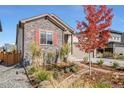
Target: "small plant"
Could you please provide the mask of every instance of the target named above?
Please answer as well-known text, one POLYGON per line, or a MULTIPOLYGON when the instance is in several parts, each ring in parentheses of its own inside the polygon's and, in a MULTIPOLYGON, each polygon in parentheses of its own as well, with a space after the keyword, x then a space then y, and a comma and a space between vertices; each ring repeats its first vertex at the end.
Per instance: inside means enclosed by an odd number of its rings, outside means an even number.
POLYGON ((47 63, 50 64, 54 63, 55 55, 53 52, 48 52, 47 55, 47 63))
POLYGON ((118 55, 115 53, 113 53, 113 59, 117 59, 118 55))
POLYGON ((31 44, 29 48, 31 53, 32 59, 32 64, 37 66, 38 68, 40 61, 39 63, 38 58, 42 58, 42 52, 40 46, 35 42, 31 44))
POLYGON ((88 62, 88 57, 84 57, 83 60, 84 62, 88 62))
POLYGON ((101 60, 97 61, 98 66, 99 65, 101 65, 105 62, 102 60, 101 60))
POLYGON ((55 79, 59 79, 62 75, 61 72, 60 72, 57 70, 55 70, 53 74, 53 76, 55 79))
POLYGON ((63 60, 61 61, 67 62, 67 58, 70 52, 70 48, 69 44, 64 44, 61 49, 60 52, 60 58, 63 60))
POLYGON ((70 67, 71 72, 75 72, 74 73, 78 71, 78 68, 74 66, 70 67))
POLYGON ((52 73, 48 71, 42 70, 41 69, 37 71, 34 76, 35 76, 38 81, 51 80, 52 78, 52 73))
POLYGON ((124 56, 117 56, 116 59, 124 60, 124 56))
POLYGON ((119 67, 119 63, 115 62, 112 63, 112 68, 116 68, 115 69, 119 67))
POLYGON ((35 74, 33 73, 37 72, 38 69, 33 65, 29 67, 28 72, 30 74, 35 74))
POLYGON ((68 67, 65 68, 65 73, 70 73, 70 68, 68 67))
POLYGON ((30 49, 32 54, 32 58, 41 56, 41 50, 39 46, 36 42, 35 42, 31 44, 30 49))
POLYGON ((95 88, 112 88, 111 84, 103 83, 99 83, 93 86, 95 88))
POLYGON ((111 57, 112 58, 113 57, 113 53, 109 52, 103 52, 103 53, 102 57, 105 58, 110 58, 111 57))

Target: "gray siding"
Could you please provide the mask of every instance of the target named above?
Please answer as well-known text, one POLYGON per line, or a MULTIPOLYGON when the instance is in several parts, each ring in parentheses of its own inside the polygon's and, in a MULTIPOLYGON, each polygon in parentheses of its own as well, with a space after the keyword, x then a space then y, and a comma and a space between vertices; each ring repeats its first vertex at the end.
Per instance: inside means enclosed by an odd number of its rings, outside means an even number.
POLYGON ((121 40, 122 43, 124 43, 124 33, 122 33, 121 40))
POLYGON ((122 54, 123 56, 124 54, 124 47, 114 47, 114 53, 116 53, 118 55, 122 54))
POLYGON ((121 42, 121 34, 119 34, 111 32, 111 36, 109 40, 109 42, 121 42))

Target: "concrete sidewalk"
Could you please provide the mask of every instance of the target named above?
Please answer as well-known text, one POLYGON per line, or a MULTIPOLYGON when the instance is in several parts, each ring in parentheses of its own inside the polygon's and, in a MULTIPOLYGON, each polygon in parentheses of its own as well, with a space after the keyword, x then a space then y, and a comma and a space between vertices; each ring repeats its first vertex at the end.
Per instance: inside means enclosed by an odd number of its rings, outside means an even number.
POLYGON ((117 62, 118 63, 120 67, 124 67, 124 61, 120 60, 111 59, 103 58, 91 58, 92 62, 95 63, 100 60, 103 60, 104 61, 104 65, 112 66, 113 61, 114 62, 117 62))
MULTIPOLYGON (((114 62, 117 62, 118 63, 120 67, 124 67, 124 61, 120 60, 111 59, 103 58, 91 58, 91 60, 94 64, 95 63, 100 60, 103 60, 104 61, 104 65, 111 66, 112 66, 113 61, 114 62)), ((83 61, 83 58, 78 58, 72 55, 70 55, 68 59, 70 61, 75 62, 79 62, 83 61)))

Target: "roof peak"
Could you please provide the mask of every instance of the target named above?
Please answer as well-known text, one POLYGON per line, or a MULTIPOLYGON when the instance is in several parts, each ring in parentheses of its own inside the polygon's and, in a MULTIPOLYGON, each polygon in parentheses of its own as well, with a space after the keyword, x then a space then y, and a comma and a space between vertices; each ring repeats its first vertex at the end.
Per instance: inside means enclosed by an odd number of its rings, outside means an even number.
POLYGON ((68 29, 69 30, 72 32, 74 32, 74 31, 69 25, 64 22, 63 23, 63 19, 62 21, 59 17, 52 13, 45 13, 47 14, 42 14, 35 16, 25 19, 24 19, 19 22, 24 23, 35 20, 40 18, 47 17, 47 16, 58 24, 65 28, 67 28, 64 30, 68 29))

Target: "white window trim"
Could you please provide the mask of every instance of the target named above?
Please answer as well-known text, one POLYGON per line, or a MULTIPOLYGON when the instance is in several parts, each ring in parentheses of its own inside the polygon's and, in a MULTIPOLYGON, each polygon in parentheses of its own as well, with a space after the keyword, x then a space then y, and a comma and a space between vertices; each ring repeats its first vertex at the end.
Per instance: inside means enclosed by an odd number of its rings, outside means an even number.
POLYGON ((44 31, 40 31, 40 45, 53 45, 53 31, 52 31, 42 30, 44 31), (46 44, 41 44, 41 33, 44 32, 46 33, 46 44), (52 44, 47 44, 47 33, 52 33, 52 44))

